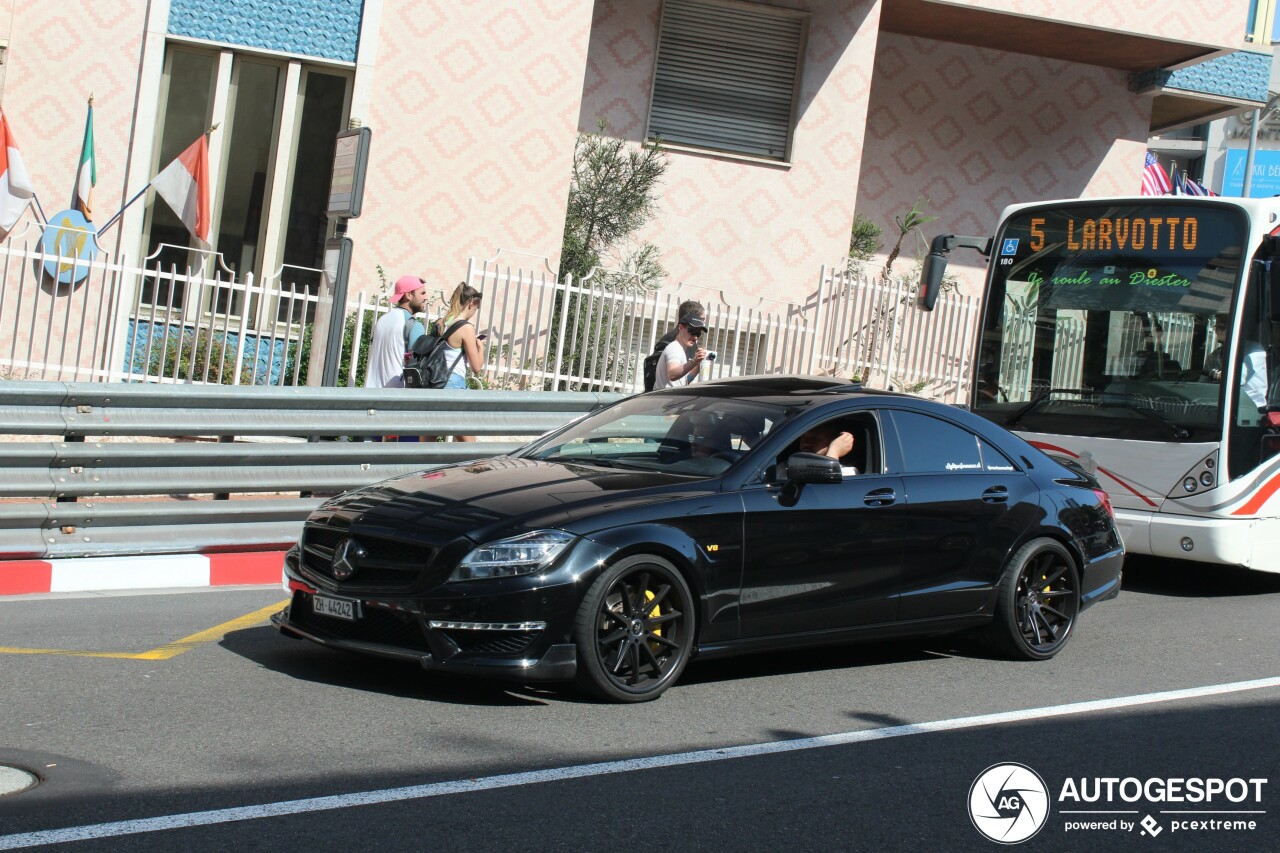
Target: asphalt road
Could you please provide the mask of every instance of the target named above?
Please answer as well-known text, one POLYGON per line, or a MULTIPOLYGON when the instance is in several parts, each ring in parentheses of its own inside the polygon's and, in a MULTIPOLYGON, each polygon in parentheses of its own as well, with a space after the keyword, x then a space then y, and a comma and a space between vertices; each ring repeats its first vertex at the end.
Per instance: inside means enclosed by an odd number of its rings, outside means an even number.
POLYGON ((681 682, 655 703, 624 707, 591 703, 569 689, 519 688, 424 673, 411 665, 360 658, 286 639, 265 625, 261 614, 285 597, 278 589, 0 599, 0 763, 33 768, 44 780, 28 792, 0 797, 0 850, 53 841, 77 850, 378 849, 994 850, 970 817, 970 788, 991 765, 1015 762, 1035 770, 1047 786, 1049 809, 1039 833, 1017 847, 1029 850, 1280 850, 1280 577, 1199 566, 1130 560, 1121 597, 1085 612, 1066 652, 1044 664, 1001 661, 955 639, 884 643, 692 664, 681 682), (1257 799, 1203 803, 1062 801, 1064 784, 1126 779, 1265 779, 1257 799), (1158 835, 1107 828, 1067 831, 1068 821, 1139 821, 1151 815, 1158 835), (1253 820, 1255 829, 1175 829, 1174 821, 1253 820))

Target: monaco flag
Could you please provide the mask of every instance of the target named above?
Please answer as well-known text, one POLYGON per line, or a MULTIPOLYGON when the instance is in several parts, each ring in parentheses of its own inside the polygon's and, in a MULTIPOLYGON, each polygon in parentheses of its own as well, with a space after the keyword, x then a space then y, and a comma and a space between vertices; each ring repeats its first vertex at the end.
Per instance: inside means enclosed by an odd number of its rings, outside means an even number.
POLYGON ((155 177, 151 183, 155 190, 169 205, 196 239, 208 246, 210 233, 209 173, 207 135, 202 135, 155 177))
POLYGON ((26 210, 34 195, 34 189, 17 144, 2 111, 0 111, 0 240, 6 239, 17 222, 26 210))

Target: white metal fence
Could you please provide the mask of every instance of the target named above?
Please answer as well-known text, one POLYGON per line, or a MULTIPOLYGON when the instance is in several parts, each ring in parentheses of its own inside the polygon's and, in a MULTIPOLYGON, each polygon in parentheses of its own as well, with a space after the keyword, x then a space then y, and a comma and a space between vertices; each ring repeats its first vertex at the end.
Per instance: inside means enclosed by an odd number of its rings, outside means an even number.
POLYGON ((915 282, 904 280, 880 281, 849 274, 843 267, 822 267, 817 288, 803 304, 760 299, 751 304, 733 303, 720 291, 686 287, 655 292, 646 290, 627 279, 598 271, 580 281, 558 281, 544 259, 525 256, 505 257, 502 252, 490 260, 471 259, 466 281, 485 295, 478 325, 488 336, 488 381, 497 387, 634 392, 642 389, 641 362, 661 336, 676 325, 678 305, 687 298, 701 301, 708 309, 706 348, 717 353, 717 359, 703 367, 704 380, 756 374, 821 374, 866 379, 870 386, 910 390, 949 401, 963 400, 977 315, 977 299, 944 293, 933 313, 919 311, 915 304, 915 282))
MULTIPOLYGON (((600 271, 579 280, 559 280, 544 258, 500 252, 493 259, 469 261, 465 280, 485 295, 477 324, 487 335, 485 384, 495 389, 633 392, 642 389, 640 363, 659 337, 675 325, 679 302, 695 298, 708 308, 707 347, 718 354, 703 372, 704 380, 752 374, 820 374, 862 378, 872 387, 908 390, 947 401, 963 400, 977 319, 977 299, 943 293, 934 313, 921 312, 914 304, 915 282, 872 280, 848 274, 842 266, 822 267, 816 288, 803 303, 763 299, 735 303, 718 291, 686 286, 652 292, 623 277, 600 271)), ((270 277, 238 276, 215 257, 167 247, 138 265, 102 259, 87 265, 87 274, 77 285, 56 284, 42 269, 46 263, 67 265, 66 258, 46 256, 38 247, 11 241, 0 246, 0 378, 58 381, 134 381, 269 385, 318 384, 321 371, 311 346, 313 326, 332 309, 321 271, 287 266, 270 277)), ((362 293, 348 303, 339 382, 354 387, 363 383, 363 358, 374 321, 389 309, 385 301, 362 293)), ((440 292, 431 308, 438 312, 449 292, 440 292)))
POLYGON ((321 271, 287 266, 261 282, 250 273, 238 278, 217 256, 165 246, 138 265, 125 258, 110 261, 104 253, 91 263, 43 251, 36 240, 18 242, 16 238, 0 245, 0 378, 57 381, 137 381, 272 385, 296 385, 306 372, 304 340, 319 303, 321 271), (77 272, 61 282, 57 273, 77 272))
POLYGON ((969 388, 974 337, 978 323, 979 300, 950 292, 940 294, 933 313, 917 308, 917 281, 901 278, 886 280, 852 274, 842 267, 824 267, 816 298, 816 324, 821 345, 807 372, 863 378, 870 387, 907 391, 947 402, 962 402, 969 388))

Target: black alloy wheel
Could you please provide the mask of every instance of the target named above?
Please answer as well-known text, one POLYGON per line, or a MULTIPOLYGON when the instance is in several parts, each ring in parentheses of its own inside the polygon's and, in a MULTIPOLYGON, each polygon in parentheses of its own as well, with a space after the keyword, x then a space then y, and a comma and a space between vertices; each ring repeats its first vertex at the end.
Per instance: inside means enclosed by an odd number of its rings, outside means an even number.
POLYGON ((1079 612, 1080 598, 1079 578, 1073 557, 1063 545, 1052 539, 1042 538, 1027 543, 1012 556, 1001 582, 994 620, 989 630, 989 636, 997 648, 1018 659, 1043 660, 1053 657, 1066 645, 1079 612))
POLYGON ((579 665, 578 680, 583 689, 600 698, 616 702, 631 703, 655 699, 676 681, 689 659, 693 645, 695 621, 693 599, 685 579, 670 562, 652 555, 639 555, 624 559, 607 569, 590 587, 580 606, 574 630, 579 665))

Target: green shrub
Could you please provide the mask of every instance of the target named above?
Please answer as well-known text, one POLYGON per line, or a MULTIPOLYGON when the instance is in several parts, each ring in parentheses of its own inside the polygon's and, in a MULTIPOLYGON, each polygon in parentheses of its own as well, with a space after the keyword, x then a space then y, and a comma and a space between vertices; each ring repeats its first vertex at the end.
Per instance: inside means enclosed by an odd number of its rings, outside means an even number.
MULTIPOLYGON (((235 384, 236 368, 236 348, 207 332, 198 335, 190 330, 185 330, 179 335, 170 335, 162 347, 153 347, 148 365, 147 374, 215 384, 235 384)), ((252 384, 253 372, 248 366, 242 365, 239 372, 239 384, 252 384)))
MULTIPOLYGON (((297 385, 302 386, 307 385, 314 334, 314 324, 309 324, 305 328, 300 345, 291 346, 285 363, 286 377, 292 377, 296 362, 301 360, 297 385)), ((349 314, 345 317, 342 344, 342 355, 339 365, 336 387, 347 387, 350 370, 355 331, 357 311, 349 314)), ((362 330, 360 351, 357 355, 356 371, 354 375, 356 387, 363 385, 373 326, 376 320, 374 312, 364 312, 364 326, 362 330)))

